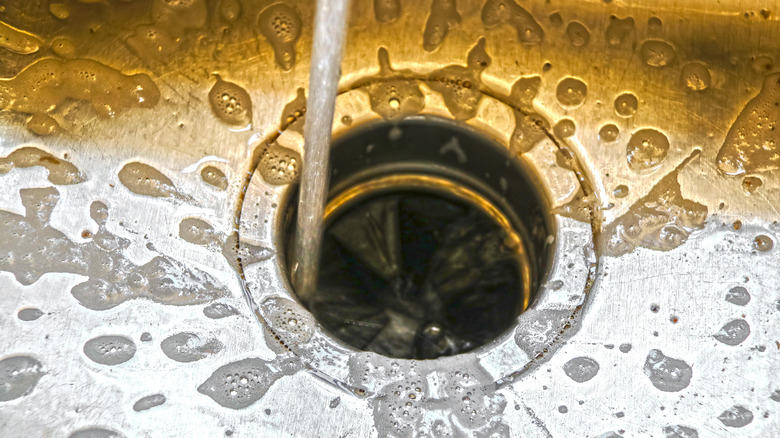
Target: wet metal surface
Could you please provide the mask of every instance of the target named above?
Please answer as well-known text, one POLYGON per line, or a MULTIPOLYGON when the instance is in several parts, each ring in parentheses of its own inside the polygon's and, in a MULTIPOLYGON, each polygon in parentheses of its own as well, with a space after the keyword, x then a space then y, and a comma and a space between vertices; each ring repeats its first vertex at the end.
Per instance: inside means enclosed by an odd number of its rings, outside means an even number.
MULTIPOLYGON (((0 10, 0 350, 0 436, 498 436, 583 437, 772 436, 780 426, 780 382, 778 378, 780 295, 778 121, 779 5, 775 2, 639 2, 494 0, 353 2, 334 122, 335 138, 370 121, 423 115, 458 120, 517 154, 539 178, 552 214, 554 254, 531 306, 495 341, 464 354, 427 361, 394 359, 356 350, 328 335, 292 293, 285 271, 281 226, 299 169, 314 12, 308 1, 110 1, 5 2, 0 10), (228 91, 209 97, 218 82, 228 91)), ((461 157, 445 139, 439 146, 447 158, 479 160, 478 153, 461 157)))

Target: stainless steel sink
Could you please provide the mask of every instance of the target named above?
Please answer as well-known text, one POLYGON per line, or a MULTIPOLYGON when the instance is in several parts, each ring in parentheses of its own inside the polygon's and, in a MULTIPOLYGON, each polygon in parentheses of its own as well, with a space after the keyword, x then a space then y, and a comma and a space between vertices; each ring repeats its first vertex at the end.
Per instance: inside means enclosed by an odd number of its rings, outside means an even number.
MULTIPOLYGON (((647 437, 774 436, 780 428, 780 244, 780 128, 780 31, 778 2, 495 0, 354 0, 333 129, 336 141, 378 121, 391 124, 390 139, 403 143, 404 123, 451 123, 502 148, 523 167, 542 197, 533 282, 528 276, 528 304, 500 335, 463 353, 430 360, 399 359, 352 345, 327 330, 297 297, 286 275, 285 231, 300 169, 314 6, 311 1, 190 0, 6 1, 0 7, 0 382, 0 436, 434 436, 647 437)), ((486 154, 435 144, 451 165, 475 170, 486 154)), ((474 177, 506 198, 527 189, 518 181, 485 174, 474 177)))

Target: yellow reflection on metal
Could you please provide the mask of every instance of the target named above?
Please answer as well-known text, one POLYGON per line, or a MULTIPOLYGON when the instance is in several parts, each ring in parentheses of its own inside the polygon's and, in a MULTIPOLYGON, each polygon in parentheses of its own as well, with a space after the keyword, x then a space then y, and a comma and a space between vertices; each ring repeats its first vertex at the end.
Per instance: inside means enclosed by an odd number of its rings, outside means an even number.
POLYGON ((493 220, 503 231, 506 237, 505 243, 515 251, 522 283, 522 306, 520 310, 524 311, 530 303, 532 273, 529 258, 521 238, 505 215, 486 198, 475 191, 444 178, 428 175, 405 173, 400 173, 373 179, 354 185, 336 196, 325 206, 324 219, 325 227, 345 209, 367 198, 376 196, 382 193, 404 191, 420 191, 433 192, 465 202, 481 211, 493 220))

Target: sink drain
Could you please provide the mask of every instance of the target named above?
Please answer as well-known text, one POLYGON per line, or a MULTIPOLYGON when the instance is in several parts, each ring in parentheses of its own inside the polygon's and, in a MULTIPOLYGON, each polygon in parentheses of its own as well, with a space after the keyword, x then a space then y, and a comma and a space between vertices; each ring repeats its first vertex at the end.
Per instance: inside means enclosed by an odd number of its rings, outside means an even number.
MULTIPOLYGON (((429 359, 464 353, 489 342, 511 327, 519 314, 529 306, 540 277, 548 270, 547 237, 551 228, 542 196, 529 171, 505 149, 473 131, 445 121, 410 119, 399 123, 375 123, 352 131, 334 142, 332 156, 331 196, 325 210, 325 231, 321 252, 322 259, 317 292, 304 304, 329 333, 355 348, 397 358, 429 359)), ((296 202, 291 202, 288 223, 292 225, 296 202)), ((286 234, 292 236, 291 225, 286 234)))

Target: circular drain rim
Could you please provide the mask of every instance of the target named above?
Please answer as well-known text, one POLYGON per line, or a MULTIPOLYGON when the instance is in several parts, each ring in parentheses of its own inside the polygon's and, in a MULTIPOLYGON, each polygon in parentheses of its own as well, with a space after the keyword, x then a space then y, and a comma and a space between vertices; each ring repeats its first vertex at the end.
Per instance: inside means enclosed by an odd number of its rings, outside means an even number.
MULTIPOLYGON (((535 276, 525 247, 525 243, 508 218, 492 203, 479 193, 465 186, 460 185, 449 179, 432 175, 409 173, 399 173, 372 178, 351 186, 339 193, 326 204, 324 215, 324 226, 326 230, 333 221, 364 201, 378 197, 395 195, 403 198, 405 193, 414 193, 427 194, 444 199, 448 198, 464 205, 469 205, 480 213, 504 233, 504 246, 513 251, 519 291, 513 287, 511 294, 517 297, 514 307, 515 317, 528 307, 532 294, 532 284, 535 276)), ((480 346, 493 340, 512 326, 503 326, 495 336, 491 336, 486 342, 479 342, 480 346)), ((372 350, 354 347, 363 352, 372 350)), ((464 354, 460 353, 441 355, 446 356, 464 354)), ((286 208, 294 209, 294 203, 286 208)), ((335 337, 341 339, 337 334, 331 333, 335 337)), ((344 343, 352 344, 344 339, 344 343)), ((289 237, 290 231, 285 232, 289 237)), ((312 303, 307 304, 311 309, 312 303)), ((421 324, 426 323, 420 319, 421 324)))
MULTIPOLYGON (((288 279, 279 255, 263 262, 241 267, 245 281, 247 298, 266 334, 268 344, 273 345, 281 339, 282 349, 297 355, 314 372, 324 379, 359 396, 365 396, 378 390, 391 381, 380 377, 368 384, 358 384, 355 377, 371 362, 417 367, 418 372, 429 376, 450 371, 466 362, 474 363, 486 372, 497 386, 503 386, 516 380, 537 363, 547 361, 560 345, 560 340, 575 333, 588 292, 596 281, 597 261, 594 250, 594 237, 591 223, 563 216, 553 208, 551 223, 556 235, 548 237, 557 244, 545 278, 541 281, 535 302, 516 319, 516 324, 493 341, 463 354, 429 360, 397 359, 355 349, 325 332, 306 308, 299 303, 288 279), (278 310, 280 299, 288 311, 301 316, 313 326, 304 341, 298 343, 287 327, 275 323, 274 309, 278 310), (284 339, 294 340, 285 344, 284 339)), ((282 235, 283 213, 278 211, 264 222, 254 213, 259 208, 282 205, 292 197, 293 186, 274 186, 265 181, 256 168, 248 181, 239 221, 239 244, 269 244, 282 249, 284 240, 282 235)), ((555 155, 559 148, 548 132, 548 137, 540 141, 529 151, 519 156, 541 182, 548 199, 559 193, 570 193, 569 202, 581 189, 581 178, 572 171, 567 180, 551 170, 557 161, 555 155)), ((365 123, 382 119, 370 107, 360 87, 338 95, 334 125, 334 138, 365 123), (347 115, 351 123, 346 127, 336 123, 347 115)), ((514 133, 509 124, 497 124, 479 114, 461 124, 505 147, 514 133)), ((406 119, 441 119, 443 114, 450 115, 445 107, 433 105, 406 119)), ((284 130, 273 138, 279 144, 301 150, 303 141, 300 135, 285 136, 284 130)), ((481 109, 487 101, 493 108, 484 112, 499 110, 511 114, 518 109, 483 94, 481 109)), ((566 203, 559 200, 552 207, 561 207, 566 203)))
POLYGON ((326 228, 329 221, 334 220, 338 210, 351 208, 347 204, 360 202, 359 199, 375 196, 377 192, 386 188, 392 192, 404 190, 419 190, 423 192, 439 193, 439 191, 445 191, 457 199, 476 206, 481 211, 489 217, 504 231, 511 242, 510 246, 516 249, 520 261, 519 266, 522 283, 522 312, 528 308, 532 294, 532 276, 530 264, 524 242, 509 220, 502 212, 483 196, 473 190, 456 184, 444 178, 427 175, 406 173, 376 178, 344 191, 326 204, 323 222, 326 228))

